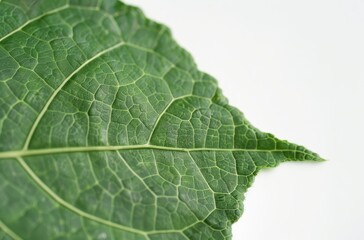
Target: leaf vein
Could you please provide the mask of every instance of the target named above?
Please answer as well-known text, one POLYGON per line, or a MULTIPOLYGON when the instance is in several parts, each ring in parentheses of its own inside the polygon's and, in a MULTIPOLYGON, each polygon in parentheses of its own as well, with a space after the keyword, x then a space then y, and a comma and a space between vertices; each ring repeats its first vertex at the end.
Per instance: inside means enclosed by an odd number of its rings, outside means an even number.
POLYGON ((124 45, 124 42, 119 42, 119 43, 112 46, 98 53, 91 58, 86 61, 81 65, 66 78, 57 88, 53 93, 46 103, 37 117, 30 130, 27 138, 24 145, 23 149, 28 149, 30 142, 35 131, 45 113, 55 98, 56 96, 61 90, 66 83, 76 74, 80 71, 86 66, 94 60, 103 55, 113 50, 114 49, 124 45))
POLYGON ((41 18, 52 14, 65 9, 69 7, 68 5, 64 5, 64 6, 54 9, 48 12, 42 14, 37 17, 34 18, 27 21, 23 24, 17 28, 7 34, 1 38, 0 37, 0 42, 1 42, 7 38, 11 36, 17 32, 18 32, 28 25, 37 20, 41 19, 41 18))
POLYGON ((7 226, 0 220, 0 229, 1 229, 14 240, 22 240, 22 238, 20 237, 7 226))

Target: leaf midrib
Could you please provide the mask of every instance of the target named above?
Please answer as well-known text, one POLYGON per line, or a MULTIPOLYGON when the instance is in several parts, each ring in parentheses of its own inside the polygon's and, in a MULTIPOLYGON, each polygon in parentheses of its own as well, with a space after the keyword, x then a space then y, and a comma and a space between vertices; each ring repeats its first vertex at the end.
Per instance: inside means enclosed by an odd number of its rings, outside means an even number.
POLYGON ((194 148, 172 147, 164 146, 150 145, 144 144, 146 145, 119 145, 97 146, 89 146, 67 147, 51 148, 35 149, 31 149, 11 151, 0 152, 0 159, 10 158, 14 158, 28 156, 33 156, 53 154, 69 153, 86 152, 114 151, 123 150, 141 150, 143 149, 160 150, 184 152, 209 151, 230 152, 267 152, 265 153, 274 152, 285 152, 287 151, 305 154, 314 157, 314 155, 308 153, 303 151, 298 150, 286 149, 250 149, 228 148, 210 148, 206 147, 202 148, 194 148))

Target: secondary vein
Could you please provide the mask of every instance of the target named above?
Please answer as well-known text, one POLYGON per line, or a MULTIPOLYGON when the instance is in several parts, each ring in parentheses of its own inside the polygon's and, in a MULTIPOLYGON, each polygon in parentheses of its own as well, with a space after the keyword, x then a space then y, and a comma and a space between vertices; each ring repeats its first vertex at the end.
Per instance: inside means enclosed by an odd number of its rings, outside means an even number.
POLYGON ((63 87, 71 78, 88 64, 102 55, 111 51, 125 44, 123 43, 125 42, 119 42, 119 43, 112 46, 102 51, 95 55, 91 58, 86 61, 81 65, 66 78, 57 88, 53 93, 46 103, 37 117, 30 130, 24 145, 23 149, 28 149, 29 145, 29 144, 36 129, 45 113, 50 105, 53 101, 53 100, 63 87))

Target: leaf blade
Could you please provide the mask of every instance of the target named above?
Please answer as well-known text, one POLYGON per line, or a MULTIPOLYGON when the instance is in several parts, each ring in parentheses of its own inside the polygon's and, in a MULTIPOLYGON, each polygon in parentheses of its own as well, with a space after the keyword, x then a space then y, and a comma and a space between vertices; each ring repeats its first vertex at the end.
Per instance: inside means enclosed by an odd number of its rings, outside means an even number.
POLYGON ((140 10, 117 1, 80 1, 54 6, 47 1, 39 1, 35 12, 23 10, 27 17, 0 33, 0 101, 1 105, 0 124, 0 193, 1 210, 0 217, 4 225, 24 239, 54 239, 66 236, 75 239, 167 239, 172 237, 177 239, 231 239, 231 225, 242 215, 244 194, 260 169, 275 166, 287 160, 322 160, 318 155, 302 147, 277 139, 273 135, 261 132, 250 124, 239 110, 230 106, 212 77, 199 71, 191 56, 175 42, 167 28, 144 17, 140 10))

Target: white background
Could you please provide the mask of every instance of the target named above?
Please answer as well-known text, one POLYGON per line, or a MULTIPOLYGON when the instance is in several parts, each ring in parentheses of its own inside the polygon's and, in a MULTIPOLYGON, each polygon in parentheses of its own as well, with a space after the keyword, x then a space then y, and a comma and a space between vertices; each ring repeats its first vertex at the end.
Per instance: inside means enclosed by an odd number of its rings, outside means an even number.
POLYGON ((250 121, 261 130, 273 133, 278 137, 303 145, 316 152, 330 161, 322 163, 285 163, 276 168, 262 172, 257 177, 253 186, 246 195, 245 212, 239 222, 233 225, 233 240, 364 240, 364 130, 364 1, 360 0, 248 0, 173 0, 128 0, 128 3, 140 6, 149 17, 166 24, 171 28, 175 37, 182 46, 192 53, 200 69, 211 74, 218 79, 220 85, 231 104, 242 110, 250 121))

